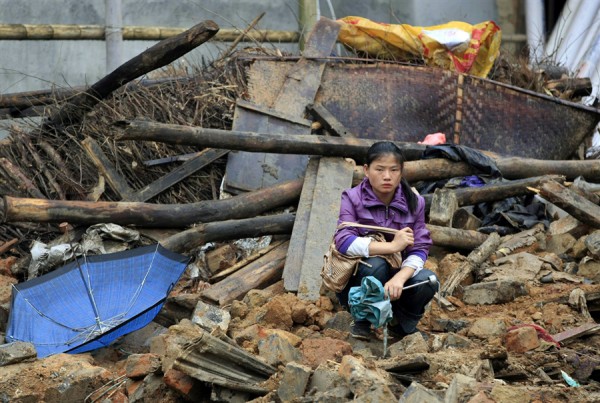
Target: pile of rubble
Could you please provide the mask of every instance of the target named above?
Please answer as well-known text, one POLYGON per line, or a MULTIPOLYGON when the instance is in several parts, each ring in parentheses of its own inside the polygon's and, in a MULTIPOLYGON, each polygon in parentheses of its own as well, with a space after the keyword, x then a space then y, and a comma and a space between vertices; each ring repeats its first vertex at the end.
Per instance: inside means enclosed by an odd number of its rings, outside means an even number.
MULTIPOLYGON (((141 74, 140 63, 149 71, 167 63, 165 48, 187 50, 216 32, 212 23, 203 23, 174 40, 154 46, 145 56, 126 64, 67 103, 47 106, 41 126, 12 129, 11 138, 0 147, 4 221, 0 228, 0 331, 7 332, 12 286, 54 270, 58 264, 36 260, 28 248, 37 240, 48 257, 56 250, 72 252, 64 260, 78 254, 130 250, 159 241, 165 248, 191 256, 191 262, 152 324, 118 339, 115 344, 84 354, 58 354, 39 359, 34 345, 22 341, 0 345, 0 401, 300 401, 446 401, 450 402, 593 401, 600 399, 600 326, 595 322, 600 300, 600 161, 530 159, 461 148, 478 159, 457 161, 444 158, 422 159, 424 144, 398 143, 410 157, 402 173, 426 197, 428 226, 435 244, 425 266, 437 274, 442 286, 415 333, 400 340, 386 338, 381 328, 373 341, 354 340, 348 333, 352 317, 321 284, 319 270, 336 222, 340 191, 360 180, 359 158, 383 133, 365 132, 364 138, 352 137, 358 130, 352 103, 345 112, 325 100, 340 99, 331 83, 367 68, 376 77, 378 66, 356 64, 345 70, 316 59, 329 56, 336 37, 335 24, 323 20, 314 30, 303 59, 275 61, 270 54, 221 60, 194 79, 163 80, 116 89, 141 74), (110 224, 113 230, 90 236, 99 224, 110 224), (464 187, 463 178, 476 176, 480 186, 464 187), (125 240, 119 225, 137 233, 125 240)), ((592 116, 597 124, 599 113, 588 107, 576 119, 592 116)), ((385 66, 396 73, 407 67, 385 66)), ((430 68, 418 67, 419 71, 433 75, 430 68)))

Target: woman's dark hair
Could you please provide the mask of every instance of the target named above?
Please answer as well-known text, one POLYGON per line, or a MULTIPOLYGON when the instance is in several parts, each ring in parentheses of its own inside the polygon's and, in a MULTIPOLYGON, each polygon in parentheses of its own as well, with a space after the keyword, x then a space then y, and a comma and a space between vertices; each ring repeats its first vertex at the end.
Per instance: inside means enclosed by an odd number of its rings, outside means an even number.
MULTIPOLYGON (((392 142, 386 141, 376 142, 368 149, 366 159, 366 165, 369 166, 374 161, 388 154, 392 154, 400 165, 401 171, 403 170, 405 158, 401 149, 392 142)), ((404 195, 407 201, 408 207, 411 213, 415 212, 418 206, 418 200, 416 195, 404 177, 402 177, 400 184, 404 195)))

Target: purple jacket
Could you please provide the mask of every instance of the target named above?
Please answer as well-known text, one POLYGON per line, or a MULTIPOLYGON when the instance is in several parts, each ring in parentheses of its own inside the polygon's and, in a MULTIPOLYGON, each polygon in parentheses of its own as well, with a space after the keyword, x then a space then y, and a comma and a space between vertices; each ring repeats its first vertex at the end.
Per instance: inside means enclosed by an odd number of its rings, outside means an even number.
MULTIPOLYGON (((425 202, 423 197, 418 196, 418 206, 414 214, 409 212, 407 202, 401 187, 399 186, 389 207, 379 200, 373 191, 369 181, 366 177, 360 184, 352 188, 344 190, 341 197, 341 203, 338 224, 344 221, 397 229, 408 227, 413 228, 414 238, 414 245, 406 249, 402 254, 404 260, 410 255, 417 255, 425 261, 429 252, 429 248, 432 243, 429 232, 426 227, 424 214, 425 202)), ((371 230, 361 228, 347 227, 337 231, 334 238, 337 250, 345 254, 348 248, 357 237, 367 235, 371 230)), ((386 239, 390 242, 393 238, 392 234, 385 234, 386 239)))

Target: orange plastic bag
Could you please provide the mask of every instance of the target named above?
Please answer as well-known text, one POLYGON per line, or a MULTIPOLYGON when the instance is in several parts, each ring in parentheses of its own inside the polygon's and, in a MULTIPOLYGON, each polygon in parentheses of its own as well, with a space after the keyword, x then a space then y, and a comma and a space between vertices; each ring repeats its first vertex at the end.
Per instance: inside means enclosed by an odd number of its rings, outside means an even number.
POLYGON ((488 21, 473 25, 467 23, 456 21, 441 25, 426 27, 418 27, 405 24, 387 24, 375 22, 361 17, 349 16, 338 20, 342 25, 339 35, 339 41, 349 47, 377 58, 404 60, 416 57, 422 57, 427 64, 441 67, 450 70, 482 77, 486 77, 499 53, 501 38, 500 28, 492 21, 488 21))

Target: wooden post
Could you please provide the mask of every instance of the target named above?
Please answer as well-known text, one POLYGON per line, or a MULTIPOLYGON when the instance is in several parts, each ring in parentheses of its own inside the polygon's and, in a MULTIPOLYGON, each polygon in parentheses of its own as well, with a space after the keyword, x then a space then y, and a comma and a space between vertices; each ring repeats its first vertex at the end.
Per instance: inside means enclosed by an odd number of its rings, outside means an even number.
POLYGON ((300 50, 304 50, 304 46, 309 33, 311 32, 317 20, 318 11, 317 8, 317 0, 299 0, 299 29, 300 33, 299 46, 300 50))
POLYGON ((454 214, 452 220, 452 227, 454 228, 466 230, 477 230, 481 224, 481 220, 471 213, 465 208, 459 208, 454 214))
POLYGON ((600 228, 600 206, 593 203, 584 197, 572 191, 558 183, 552 181, 544 183, 540 188, 539 192, 542 197, 564 210, 583 223, 596 228, 600 228))
POLYGON ((429 216, 429 223, 435 225, 448 226, 452 226, 452 219, 455 211, 458 209, 459 205, 458 200, 454 191, 447 189, 436 189, 433 194, 429 216))

